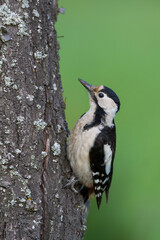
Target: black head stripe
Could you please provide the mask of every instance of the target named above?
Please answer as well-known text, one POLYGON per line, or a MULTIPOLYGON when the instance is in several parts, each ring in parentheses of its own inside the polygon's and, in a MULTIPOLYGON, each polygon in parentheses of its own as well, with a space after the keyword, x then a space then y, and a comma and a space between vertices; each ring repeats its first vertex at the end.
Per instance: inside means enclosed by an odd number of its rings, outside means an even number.
POLYGON ((83 130, 86 131, 84 130, 88 130, 93 127, 98 125, 102 122, 105 115, 106 114, 104 110, 103 110, 98 104, 95 112, 93 121, 90 123, 85 125, 83 130))

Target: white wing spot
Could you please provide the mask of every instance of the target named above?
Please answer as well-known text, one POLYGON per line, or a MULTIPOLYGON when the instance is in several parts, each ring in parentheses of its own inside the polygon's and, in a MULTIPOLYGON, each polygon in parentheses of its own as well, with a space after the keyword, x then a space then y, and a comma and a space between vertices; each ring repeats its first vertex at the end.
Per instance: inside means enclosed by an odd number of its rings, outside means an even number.
POLYGON ((95 182, 93 183, 97 183, 95 184, 99 183, 99 179, 97 179, 93 181, 95 182))
POLYGON ((93 173, 95 172, 91 173, 94 175, 92 176, 99 175, 99 172, 97 172, 93 173))
POLYGON ((101 190, 104 191, 105 191, 106 187, 106 186, 101 190))
POLYGON ((109 177, 107 177, 102 183, 103 185, 108 181, 109 177))
POLYGON ((95 197, 99 197, 103 194, 99 193, 95 195, 97 196, 95 197))

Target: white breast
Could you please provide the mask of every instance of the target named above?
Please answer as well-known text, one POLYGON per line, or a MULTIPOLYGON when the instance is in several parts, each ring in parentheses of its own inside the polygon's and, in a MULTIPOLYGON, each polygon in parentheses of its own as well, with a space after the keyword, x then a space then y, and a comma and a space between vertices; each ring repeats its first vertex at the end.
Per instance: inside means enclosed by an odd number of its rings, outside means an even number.
POLYGON ((89 152, 91 148, 94 144, 94 142, 97 136, 100 132, 99 128, 95 127, 92 127, 91 129, 83 131, 83 129, 85 125, 88 120, 87 114, 84 115, 77 123, 74 128, 71 134, 70 138, 68 142, 68 149, 67 147, 68 158, 70 161, 71 166, 73 171, 78 178, 80 182, 86 186, 91 187, 93 186, 92 174, 91 171, 89 157, 89 152))

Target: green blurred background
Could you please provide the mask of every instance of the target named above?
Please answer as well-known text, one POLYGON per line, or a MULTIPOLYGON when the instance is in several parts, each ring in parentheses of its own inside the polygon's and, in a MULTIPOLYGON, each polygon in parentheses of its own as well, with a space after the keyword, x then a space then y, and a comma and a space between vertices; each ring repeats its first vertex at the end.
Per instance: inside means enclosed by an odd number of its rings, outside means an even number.
POLYGON ((159 121, 160 117, 160 6, 160 0, 154 0, 150 1, 134 0, 98 0, 79 1, 75 0, 59 0, 59 7, 65 7, 66 11, 65 15, 59 15, 56 27, 59 37, 64 35, 64 38, 59 38, 60 48, 60 69, 67 106, 66 111, 66 115, 70 130, 77 120, 89 107, 87 92, 77 80, 79 77, 94 85, 105 85, 113 89, 117 94, 121 101, 121 108, 116 117, 117 133, 117 147, 112 185, 110 190, 109 203, 106 205, 104 197, 100 210, 97 210, 95 199, 91 200, 91 205, 88 217, 87 229, 84 240, 138 240, 142 239, 149 240, 160 240, 160 142, 159 144, 160 133, 159 121))

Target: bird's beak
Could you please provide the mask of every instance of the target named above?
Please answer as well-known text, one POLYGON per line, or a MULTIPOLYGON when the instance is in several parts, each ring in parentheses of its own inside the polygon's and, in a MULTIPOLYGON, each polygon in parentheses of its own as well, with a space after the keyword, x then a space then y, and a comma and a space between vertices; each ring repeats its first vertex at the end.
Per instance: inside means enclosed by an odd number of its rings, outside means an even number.
POLYGON ((78 79, 83 86, 90 92, 93 91, 94 86, 93 86, 85 81, 79 78, 80 79, 78 79))
POLYGON ((98 88, 97 90, 97 87, 94 86, 79 78, 78 80, 79 80, 81 84, 85 87, 91 96, 93 99, 94 97, 94 93, 97 92, 98 88))

